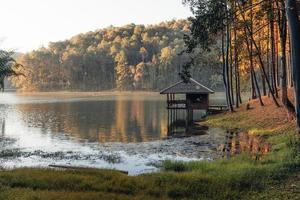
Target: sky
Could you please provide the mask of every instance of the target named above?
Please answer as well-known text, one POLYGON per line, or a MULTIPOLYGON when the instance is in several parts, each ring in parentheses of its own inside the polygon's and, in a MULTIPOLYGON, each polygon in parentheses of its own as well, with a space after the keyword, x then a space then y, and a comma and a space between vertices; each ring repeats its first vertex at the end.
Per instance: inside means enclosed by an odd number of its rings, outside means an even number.
POLYGON ((182 5, 182 0, 1 0, 0 19, 1 19, 0 38, 0 49, 13 50, 20 52, 26 52, 43 46, 47 46, 49 42, 53 42, 67 39, 77 34, 95 30, 100 28, 104 28, 111 25, 116 26, 122 26, 130 23, 141 24, 153 24, 168 20, 186 18, 192 15, 188 7, 182 5))

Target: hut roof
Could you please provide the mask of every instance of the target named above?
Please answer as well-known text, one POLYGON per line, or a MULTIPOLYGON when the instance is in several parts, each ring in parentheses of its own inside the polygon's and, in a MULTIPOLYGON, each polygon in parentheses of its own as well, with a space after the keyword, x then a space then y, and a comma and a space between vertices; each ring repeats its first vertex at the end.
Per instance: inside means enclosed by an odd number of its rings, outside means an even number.
POLYGON ((191 79, 190 77, 189 82, 185 83, 184 81, 180 81, 164 89, 159 93, 161 94, 205 94, 214 93, 214 91, 203 85, 198 82, 192 78, 191 79))

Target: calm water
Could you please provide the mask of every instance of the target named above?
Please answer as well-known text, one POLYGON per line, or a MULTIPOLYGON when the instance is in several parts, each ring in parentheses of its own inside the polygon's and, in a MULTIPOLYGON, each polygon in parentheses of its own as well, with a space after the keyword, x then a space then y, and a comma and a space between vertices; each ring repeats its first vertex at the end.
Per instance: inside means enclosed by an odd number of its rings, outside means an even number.
POLYGON ((166 136, 166 119, 165 104, 159 96, 149 96, 150 99, 138 97, 108 97, 84 99, 72 99, 40 98, 16 97, 10 94, 6 97, 16 103, 1 106, 2 121, 5 120, 5 130, 9 131, 14 127, 27 132, 38 132, 42 135, 50 134, 57 135, 63 134, 67 137, 79 140, 85 140, 91 142, 139 142, 160 139, 166 136))
MULTIPOLYGON (((220 142, 222 137, 212 134, 204 138, 214 141, 203 146, 208 153, 201 155, 191 152, 195 138, 189 139, 182 139, 164 140, 167 136, 167 116, 164 97, 156 94, 145 94, 105 95, 101 96, 81 97, 77 95, 49 95, 21 96, 7 93, 0 96, 0 143, 1 147, 0 166, 5 167, 13 167, 34 166, 45 167, 51 164, 64 164, 97 167, 114 168, 129 171, 132 175, 158 169, 150 164, 161 160, 168 159, 191 160, 206 159, 210 158, 220 142), (175 148, 181 141, 182 145, 183 149, 175 148), (190 152, 186 152, 187 148, 190 152)), ((203 152, 198 143, 198 150, 203 152)))

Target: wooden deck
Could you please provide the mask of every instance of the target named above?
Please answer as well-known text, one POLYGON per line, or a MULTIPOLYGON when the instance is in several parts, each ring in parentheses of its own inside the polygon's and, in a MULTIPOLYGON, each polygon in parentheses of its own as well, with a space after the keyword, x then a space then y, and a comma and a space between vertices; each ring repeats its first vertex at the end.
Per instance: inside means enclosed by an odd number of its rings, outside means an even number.
POLYGON ((217 114, 224 113, 222 112, 228 111, 228 106, 226 105, 210 105, 209 107, 208 114, 212 115, 217 114))
POLYGON ((209 109, 216 110, 225 110, 223 111, 228 110, 228 106, 226 105, 211 105, 210 104, 209 109))
MULTIPOLYGON (((178 109, 179 110, 183 109, 187 109, 187 104, 186 100, 169 100, 167 103, 167 109, 173 110, 174 108, 174 110, 178 109)), ((209 107, 208 111, 226 111, 228 110, 228 106, 226 105, 209 105, 209 107)))

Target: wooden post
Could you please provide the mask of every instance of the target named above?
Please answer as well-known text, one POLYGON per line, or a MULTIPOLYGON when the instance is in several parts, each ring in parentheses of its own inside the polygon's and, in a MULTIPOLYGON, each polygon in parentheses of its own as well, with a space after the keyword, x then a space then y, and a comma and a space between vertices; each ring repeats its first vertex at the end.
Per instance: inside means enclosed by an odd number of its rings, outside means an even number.
POLYGON ((194 114, 193 109, 191 109, 190 114, 190 124, 193 124, 193 112, 194 114))
POLYGON ((169 109, 167 109, 167 119, 168 117, 167 124, 167 128, 168 136, 170 133, 170 126, 169 128, 170 124, 169 113, 169 109))
POLYGON ((189 108, 186 108, 186 132, 188 132, 189 128, 189 108))
POLYGON ((167 119, 168 117, 167 126, 167 130, 169 136, 170 133, 170 117, 169 102, 169 94, 167 94, 167 119))
MULTIPOLYGON (((176 129, 175 125, 176 126, 174 122, 175 122, 175 115, 176 107, 174 103, 174 108, 172 111, 173 121, 172 120, 173 125, 172 123, 173 134, 175 131, 175 127, 176 129)), ((175 94, 172 94, 172 101, 174 102, 175 98, 175 94)))
POLYGON ((171 114, 171 122, 170 125, 172 134, 173 132, 173 94, 170 94, 171 102, 172 107, 170 112, 171 114))

